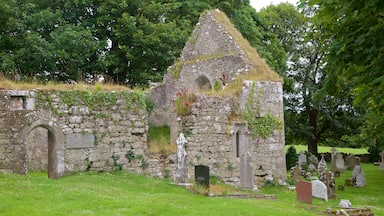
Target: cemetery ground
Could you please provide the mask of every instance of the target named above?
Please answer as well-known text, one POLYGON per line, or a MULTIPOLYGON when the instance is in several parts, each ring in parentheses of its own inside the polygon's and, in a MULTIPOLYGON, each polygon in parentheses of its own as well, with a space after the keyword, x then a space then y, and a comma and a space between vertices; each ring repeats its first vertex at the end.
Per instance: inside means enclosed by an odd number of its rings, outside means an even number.
MULTIPOLYGON (((356 155, 368 154, 368 149, 366 148, 347 148, 337 147, 338 152, 348 154, 348 153, 356 155)), ((302 151, 308 151, 308 146, 306 145, 286 145, 286 151, 290 146, 294 146, 296 150, 297 154, 299 154, 301 150, 302 151)), ((332 151, 332 147, 328 146, 318 146, 318 151, 320 154, 323 153, 331 152, 332 151)))
MULTIPOLYGON (((296 200, 296 192, 281 186, 266 186, 259 190, 258 194, 274 194, 278 199, 256 199, 217 197, 209 197, 198 194, 192 193, 184 188, 173 184, 170 179, 164 179, 148 178, 144 176, 133 175, 123 171, 98 173, 93 172, 77 173, 55 180, 47 179, 47 173, 35 172, 25 176, 14 174, 0 173, 0 215, 110 215, 325 215, 325 210, 329 207, 336 209, 340 199, 349 199, 352 203, 352 207, 362 207, 370 206, 372 211, 376 215, 384 215, 384 171, 371 164, 361 164, 366 176, 367 184, 365 188, 356 188, 346 187, 344 191, 336 191, 338 199, 331 199, 327 202, 315 198, 312 205, 306 204, 296 200)), ((336 178, 336 185, 344 184, 344 179, 352 177, 351 171, 346 171, 336 178)), ((225 193, 218 190, 221 184, 215 183, 216 192, 224 195, 235 192, 247 193, 247 191, 237 191, 233 188, 224 188, 225 193)))

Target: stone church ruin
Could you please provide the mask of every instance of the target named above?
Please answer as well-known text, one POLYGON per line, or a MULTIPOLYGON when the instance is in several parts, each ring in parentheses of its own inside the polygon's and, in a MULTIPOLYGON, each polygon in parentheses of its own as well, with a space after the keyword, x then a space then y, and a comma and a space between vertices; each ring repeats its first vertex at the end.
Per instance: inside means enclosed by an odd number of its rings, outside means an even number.
POLYGON ((116 169, 121 169, 140 174, 144 173, 150 176, 175 176, 175 169, 180 178, 174 179, 179 183, 193 181, 195 166, 203 165, 209 167, 210 175, 217 176, 227 183, 245 188, 251 188, 255 185, 262 185, 267 179, 283 183, 286 178, 282 80, 264 61, 235 28, 224 14, 218 10, 212 10, 204 13, 200 18, 178 61, 168 69, 162 83, 152 88, 148 94, 133 92, 75 91, 11 90, 0 90, 0 171, 28 174, 28 170, 48 170, 48 177, 58 178, 68 173, 88 170, 105 171, 116 169), (177 153, 166 157, 156 157, 148 151, 147 142, 148 129, 150 125, 158 126, 167 125, 171 128, 171 143, 176 146, 176 140, 182 135, 185 139, 183 143, 183 169, 177 169, 178 160, 177 153), (149 113, 146 109, 145 98, 149 96, 155 103, 153 111, 149 113))

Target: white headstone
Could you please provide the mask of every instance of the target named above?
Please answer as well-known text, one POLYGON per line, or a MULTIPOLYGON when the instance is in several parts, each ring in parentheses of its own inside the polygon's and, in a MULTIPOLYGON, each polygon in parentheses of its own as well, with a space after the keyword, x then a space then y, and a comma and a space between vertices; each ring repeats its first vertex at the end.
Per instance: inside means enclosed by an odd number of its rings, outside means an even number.
POLYGON ((310 183, 312 183, 312 196, 316 198, 325 199, 323 200, 328 201, 327 187, 326 186, 322 181, 318 180, 314 180, 310 183))
POLYGON ((305 165, 307 162, 307 158, 303 151, 301 151, 298 157, 298 162, 299 166, 305 165))
POLYGON ((345 199, 341 199, 338 206, 341 208, 351 208, 352 206, 351 202, 350 201, 345 199))

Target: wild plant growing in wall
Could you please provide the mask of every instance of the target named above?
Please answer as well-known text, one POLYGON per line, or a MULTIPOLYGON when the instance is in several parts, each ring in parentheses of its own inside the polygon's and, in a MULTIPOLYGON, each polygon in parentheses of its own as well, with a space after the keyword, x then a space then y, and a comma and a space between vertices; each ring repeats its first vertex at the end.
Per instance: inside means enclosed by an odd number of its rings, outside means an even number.
POLYGON ((179 90, 176 94, 176 99, 175 103, 176 109, 176 114, 179 116, 186 116, 190 114, 191 112, 192 105, 196 100, 196 95, 193 93, 189 92, 189 90, 185 88, 180 91, 179 90))

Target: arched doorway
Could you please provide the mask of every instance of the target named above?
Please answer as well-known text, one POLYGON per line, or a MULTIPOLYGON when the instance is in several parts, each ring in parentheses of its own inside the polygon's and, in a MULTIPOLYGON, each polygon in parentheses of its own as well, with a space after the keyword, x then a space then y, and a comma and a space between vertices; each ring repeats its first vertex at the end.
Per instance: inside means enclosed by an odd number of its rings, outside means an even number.
POLYGON ((201 76, 200 77, 196 79, 195 84, 197 88, 197 90, 206 91, 211 90, 212 88, 210 81, 206 76, 203 75, 201 76))
POLYGON ((39 167, 47 167, 48 175, 49 178, 57 178, 61 177, 64 173, 64 136, 61 130, 50 121, 42 120, 37 120, 29 126, 24 128, 22 134, 22 139, 23 143, 26 147, 27 152, 25 160, 26 166, 33 169, 39 167), (39 138, 33 137, 37 135, 42 134, 39 138), (34 159, 29 157, 39 157, 39 156, 43 158, 36 158, 34 159), (45 136, 46 140, 43 140, 45 136), (32 161, 35 164, 31 164, 32 161))

